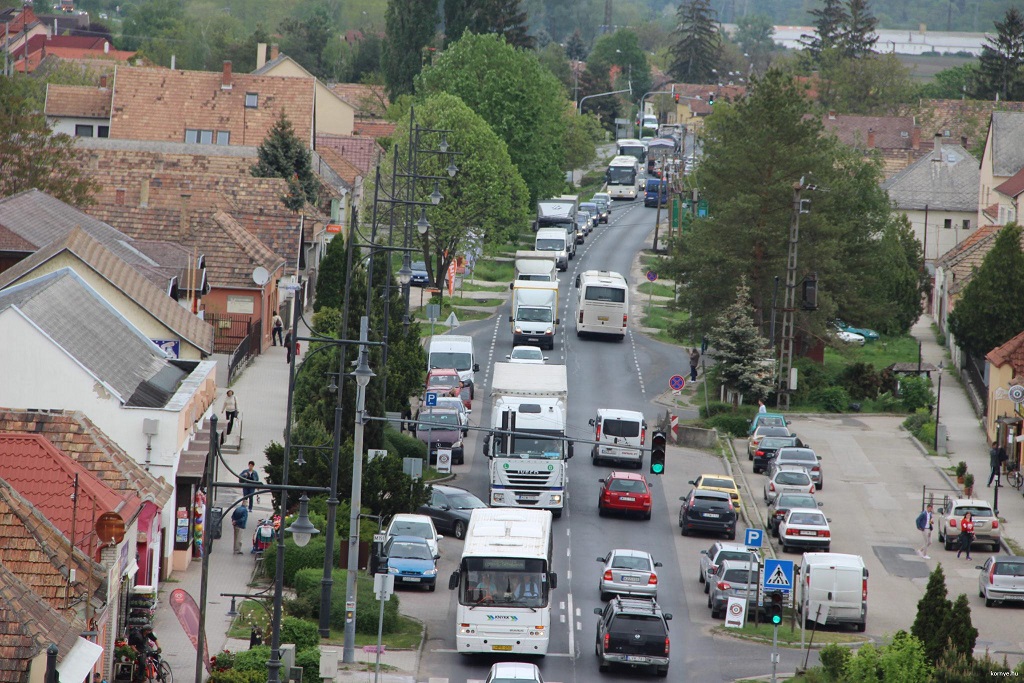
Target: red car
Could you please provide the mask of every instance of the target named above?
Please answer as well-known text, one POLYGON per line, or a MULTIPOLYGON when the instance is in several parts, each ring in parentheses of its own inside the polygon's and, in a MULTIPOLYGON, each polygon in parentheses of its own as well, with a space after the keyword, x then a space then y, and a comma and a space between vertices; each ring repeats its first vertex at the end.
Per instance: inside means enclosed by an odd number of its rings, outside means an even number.
MULTIPOLYGON (((470 389, 464 385, 456 369, 443 369, 433 368, 428 373, 426 383, 426 392, 435 392, 442 396, 460 396, 466 408, 471 410, 472 402, 470 389)), ((425 399, 422 405, 426 406, 425 399)))
POLYGON ((643 475, 635 472, 612 471, 607 478, 599 480, 602 484, 598 505, 599 515, 604 516, 609 511, 617 511, 625 513, 640 513, 644 519, 650 519, 652 505, 650 489, 646 480, 643 475))

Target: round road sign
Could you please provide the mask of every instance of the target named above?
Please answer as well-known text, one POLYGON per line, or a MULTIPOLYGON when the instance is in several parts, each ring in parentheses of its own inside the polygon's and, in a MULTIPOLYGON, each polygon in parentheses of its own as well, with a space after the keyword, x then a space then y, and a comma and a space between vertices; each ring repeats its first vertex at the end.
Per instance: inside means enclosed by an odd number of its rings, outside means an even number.
POLYGON ((673 375, 669 381, 670 388, 674 391, 679 391, 683 389, 685 385, 685 380, 683 376, 679 375, 673 375))
POLYGON ((743 611, 743 606, 737 602, 729 607, 730 612, 735 616, 740 615, 743 611))
POLYGON ((646 272, 646 278, 651 282, 655 282, 658 278, 658 276, 656 272, 652 270, 646 272))

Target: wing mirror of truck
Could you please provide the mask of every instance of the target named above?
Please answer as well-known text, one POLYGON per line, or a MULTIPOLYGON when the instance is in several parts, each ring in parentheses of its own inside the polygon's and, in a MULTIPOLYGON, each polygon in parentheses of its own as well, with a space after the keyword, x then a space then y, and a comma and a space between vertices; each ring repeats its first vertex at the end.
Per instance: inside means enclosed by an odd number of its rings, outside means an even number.
POLYGON ((579 276, 578 275, 575 281, 575 288, 579 289, 581 284, 581 280, 579 276))
POLYGON ((574 442, 569 440, 567 447, 567 459, 571 459, 574 455, 574 442))
POLYGON ((595 426, 595 418, 594 420, 593 418, 589 420, 588 423, 591 426, 595 426))
POLYGON ((486 457, 490 457, 489 453, 490 447, 491 435, 485 435, 483 442, 483 453, 486 457))
POLYGON ((478 372, 480 371, 480 367, 478 363, 474 363, 473 366, 473 372, 478 372))
POLYGON ((555 324, 558 325, 560 325, 560 318, 556 318, 555 320, 555 324))
POLYGON ((514 322, 514 316, 510 315, 509 318, 509 322, 512 323, 514 322))
POLYGON ((513 290, 514 288, 514 282, 510 282, 509 287, 510 290, 513 290))
POLYGON ((664 613, 663 615, 665 620, 668 621, 672 620, 673 617, 672 614, 668 613, 664 613))
POLYGON ((558 581, 557 580, 557 574, 552 571, 549 575, 549 583, 551 589, 556 589, 558 581))
POLYGON ((604 611, 601 607, 597 607, 595 608, 594 609, 594 614, 601 616, 603 615, 604 611))
POLYGON ((454 590, 458 588, 460 583, 460 574, 457 570, 450 575, 449 584, 449 590, 454 590))

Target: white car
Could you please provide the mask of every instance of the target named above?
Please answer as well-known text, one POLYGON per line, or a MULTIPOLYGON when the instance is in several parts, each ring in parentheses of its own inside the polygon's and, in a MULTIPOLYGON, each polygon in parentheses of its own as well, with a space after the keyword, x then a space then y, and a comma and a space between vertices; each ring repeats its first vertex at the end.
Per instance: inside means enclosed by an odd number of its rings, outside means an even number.
POLYGON ((544 683, 538 667, 534 663, 514 662, 500 662, 492 665, 491 669, 484 683, 544 683))
POLYGON ((778 534, 783 552, 787 552, 791 549, 798 549, 810 550, 814 552, 830 552, 831 535, 828 518, 819 510, 807 508, 793 508, 788 511, 779 525, 778 534))
POLYGON ((505 356, 508 362, 516 364, 544 364, 548 359, 537 346, 514 346, 511 353, 505 356))
POLYGON ((841 342, 849 344, 854 344, 862 346, 865 344, 865 337, 861 335, 836 328, 833 330, 835 335, 841 342))
POLYGON ((391 536, 413 536, 425 539, 433 554, 437 556, 440 552, 439 544, 443 537, 437 534, 432 519, 427 515, 401 513, 393 516, 386 531, 385 543, 391 536))
POLYGON ((626 549, 614 549, 605 556, 596 559, 604 565, 599 583, 599 593, 602 601, 607 601, 614 595, 638 595, 656 598, 658 586, 657 567, 661 567, 662 563, 654 561, 651 555, 645 551, 626 549))

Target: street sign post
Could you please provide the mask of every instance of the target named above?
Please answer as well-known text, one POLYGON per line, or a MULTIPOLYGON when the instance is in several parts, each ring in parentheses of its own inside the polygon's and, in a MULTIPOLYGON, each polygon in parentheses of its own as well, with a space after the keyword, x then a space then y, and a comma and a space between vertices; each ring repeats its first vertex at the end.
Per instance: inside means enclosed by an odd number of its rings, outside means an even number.
POLYGON ((763 579, 763 587, 765 592, 778 591, 785 593, 791 593, 793 590, 794 574, 794 562, 790 560, 766 559, 765 561, 763 579))
POLYGON ((677 374, 672 376, 669 381, 669 385, 673 392, 678 394, 685 386, 685 378, 682 376, 677 374))
POLYGON ((426 392, 425 397, 425 403, 426 407, 437 407, 438 393, 436 392, 426 392))
POLYGON ((388 453, 386 449, 368 449, 367 453, 368 455, 367 461, 371 462, 375 459, 381 457, 386 457, 388 453))
POLYGON ((450 473, 452 465, 452 453, 451 449, 438 449, 436 452, 436 468, 438 473, 450 473))

